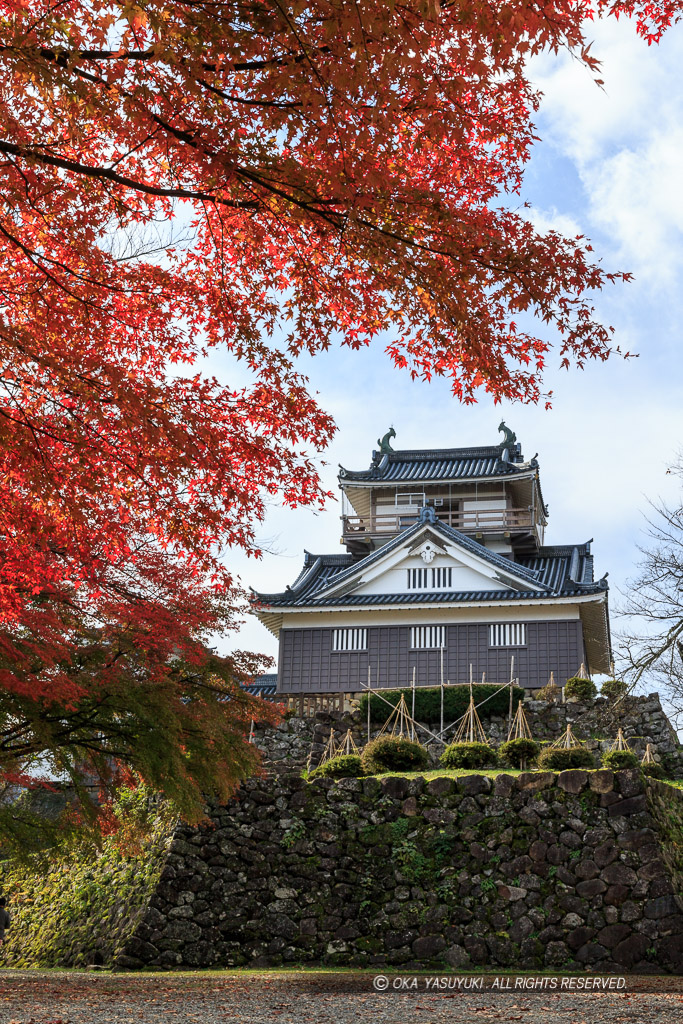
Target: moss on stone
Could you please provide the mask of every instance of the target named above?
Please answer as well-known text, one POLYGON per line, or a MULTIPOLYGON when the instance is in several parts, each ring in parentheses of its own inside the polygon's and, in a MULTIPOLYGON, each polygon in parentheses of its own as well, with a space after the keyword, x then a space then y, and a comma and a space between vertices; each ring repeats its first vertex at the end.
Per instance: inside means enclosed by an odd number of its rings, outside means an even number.
POLYGON ((11 967, 110 965, 133 929, 135 922, 147 905, 159 881, 172 833, 173 819, 161 809, 148 814, 144 827, 137 829, 134 841, 128 836, 132 853, 121 853, 121 834, 107 837, 99 850, 84 840, 59 853, 35 855, 24 861, 7 860, 0 863, 0 885, 10 907, 12 923, 3 948, 3 964, 11 967))

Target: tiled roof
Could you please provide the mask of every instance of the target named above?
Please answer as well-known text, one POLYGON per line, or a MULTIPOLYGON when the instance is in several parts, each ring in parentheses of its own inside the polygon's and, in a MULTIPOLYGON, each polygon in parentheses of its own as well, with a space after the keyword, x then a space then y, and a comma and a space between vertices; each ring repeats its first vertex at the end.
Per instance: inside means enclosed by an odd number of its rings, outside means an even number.
POLYGON ((270 697, 276 693, 277 685, 277 673, 268 673, 260 676, 254 679, 252 683, 244 687, 247 692, 252 695, 264 697, 270 697))
POLYGON ((254 598, 260 603, 272 607, 314 607, 435 603, 453 603, 545 599, 599 593, 608 589, 605 580, 593 582, 593 561, 589 544, 541 548, 538 555, 514 562, 485 548, 477 542, 442 523, 428 525, 471 552, 485 558, 501 573, 531 583, 534 589, 475 591, 413 591, 395 594, 338 594, 328 595, 324 593, 333 583, 342 583, 404 542, 426 524, 420 523, 360 561, 349 555, 314 555, 307 552, 303 569, 294 585, 281 594, 255 594, 254 598))
POLYGON ((516 444, 510 461, 503 461, 501 446, 419 451, 398 451, 378 456, 367 470, 355 471, 340 467, 339 479, 341 484, 368 482, 372 483, 447 480, 485 478, 501 475, 512 475, 538 467, 535 459, 528 463, 523 462, 521 446, 516 444))

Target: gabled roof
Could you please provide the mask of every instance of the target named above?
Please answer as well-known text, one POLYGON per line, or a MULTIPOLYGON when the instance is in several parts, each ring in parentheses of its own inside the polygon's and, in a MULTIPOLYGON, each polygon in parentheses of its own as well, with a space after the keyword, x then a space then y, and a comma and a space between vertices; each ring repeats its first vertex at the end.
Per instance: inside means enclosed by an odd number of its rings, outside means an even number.
POLYGON ((541 548, 538 555, 514 561, 492 551, 458 531, 438 521, 434 522, 419 522, 361 560, 356 559, 351 555, 314 555, 307 552, 302 571, 294 584, 283 592, 274 594, 254 593, 254 602, 272 608, 318 608, 334 606, 395 605, 434 603, 497 602, 524 599, 547 599, 600 593, 607 590, 606 580, 593 582, 593 562, 589 544, 541 548), (374 594, 334 593, 340 586, 362 575, 365 570, 401 546, 414 544, 419 534, 430 531, 485 561, 510 583, 511 590, 454 591, 412 591, 395 594, 374 594))
POLYGON ((503 459, 503 448, 499 446, 429 450, 413 450, 397 451, 376 456, 368 470, 352 471, 340 466, 339 478, 341 485, 369 483, 375 484, 416 481, 439 481, 488 478, 503 475, 517 475, 537 469, 539 464, 533 459, 525 464, 521 452, 521 445, 515 444, 508 461, 503 459))

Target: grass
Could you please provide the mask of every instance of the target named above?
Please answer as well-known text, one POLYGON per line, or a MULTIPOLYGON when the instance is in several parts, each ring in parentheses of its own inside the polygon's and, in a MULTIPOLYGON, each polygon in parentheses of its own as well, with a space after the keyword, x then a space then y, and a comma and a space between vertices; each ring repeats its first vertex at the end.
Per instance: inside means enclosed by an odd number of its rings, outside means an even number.
POLYGON ((502 774, 517 776, 523 773, 519 770, 498 768, 486 769, 440 769, 412 772, 399 771, 380 773, 365 777, 382 779, 391 777, 412 778, 421 777, 428 781, 441 777, 456 778, 471 775, 486 776, 492 778, 502 774))

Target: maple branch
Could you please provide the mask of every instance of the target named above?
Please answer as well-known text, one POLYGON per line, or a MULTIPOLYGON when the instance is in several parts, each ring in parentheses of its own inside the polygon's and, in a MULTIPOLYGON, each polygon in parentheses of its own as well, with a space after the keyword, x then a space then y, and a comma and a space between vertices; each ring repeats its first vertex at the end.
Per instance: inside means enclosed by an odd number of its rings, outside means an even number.
POLYGON ((151 185, 119 174, 108 168, 94 167, 72 160, 47 154, 34 149, 0 140, 0 151, 10 155, 66 170, 88 177, 112 182, 151 195, 161 197, 191 199, 214 203, 231 208, 243 210, 255 208, 254 204, 231 201, 208 193, 185 189, 174 189, 151 185))

